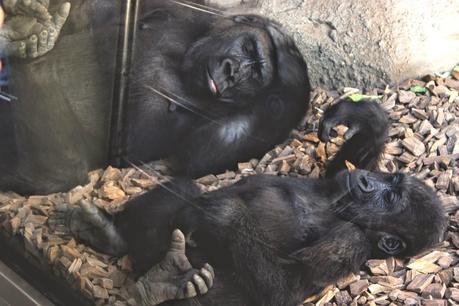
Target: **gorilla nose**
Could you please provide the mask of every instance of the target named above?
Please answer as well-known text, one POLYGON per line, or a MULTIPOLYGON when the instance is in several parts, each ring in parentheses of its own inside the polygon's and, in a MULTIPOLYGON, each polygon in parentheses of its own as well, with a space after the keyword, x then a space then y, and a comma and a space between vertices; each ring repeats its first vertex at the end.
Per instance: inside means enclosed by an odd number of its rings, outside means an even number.
POLYGON ((358 178, 357 179, 358 185, 362 192, 368 193, 373 191, 374 189, 374 185, 371 180, 369 180, 367 176, 364 174, 360 174, 358 178))
POLYGON ((235 66, 236 66, 233 60, 229 58, 224 58, 220 65, 220 70, 222 74, 225 78, 229 78, 234 77, 235 71, 235 66))

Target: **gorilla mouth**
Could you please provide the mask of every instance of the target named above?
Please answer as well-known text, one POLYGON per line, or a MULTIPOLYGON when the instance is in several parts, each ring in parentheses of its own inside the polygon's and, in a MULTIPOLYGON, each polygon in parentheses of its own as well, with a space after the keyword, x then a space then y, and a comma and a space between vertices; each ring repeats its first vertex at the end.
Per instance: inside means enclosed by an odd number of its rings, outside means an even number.
POLYGON ((212 78, 210 74, 209 70, 206 69, 206 72, 208 81, 208 85, 211 92, 214 96, 218 96, 219 92, 218 93, 218 88, 215 81, 212 78))

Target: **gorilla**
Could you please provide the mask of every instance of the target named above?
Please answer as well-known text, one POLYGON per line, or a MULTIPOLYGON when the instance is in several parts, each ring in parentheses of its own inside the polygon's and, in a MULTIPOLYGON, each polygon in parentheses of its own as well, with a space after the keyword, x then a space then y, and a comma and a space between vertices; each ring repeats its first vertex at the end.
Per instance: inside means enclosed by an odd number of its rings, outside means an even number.
MULTIPOLYGON (((140 1, 131 22, 120 20, 120 5, 112 1, 72 1, 70 14, 58 41, 50 43, 54 50, 37 47, 35 42, 24 51, 13 48, 17 54, 30 58, 25 62, 16 61, 11 64, 10 89, 20 102, 12 104, 13 129, 9 129, 16 139, 6 146, 14 148, 0 155, 0 189, 11 189, 24 193, 47 193, 64 190, 85 181, 89 170, 107 165, 122 166, 146 163, 160 159, 166 159, 173 173, 195 178, 210 173, 217 173, 236 166, 237 162, 258 157, 285 139, 307 111, 310 91, 306 65, 292 39, 274 22, 258 16, 212 14, 182 6, 173 1, 140 1), (116 34, 118 30, 126 35, 121 37, 117 53, 116 34)), ((30 0, 67 10, 60 15, 68 15, 69 4, 62 1, 30 0)), ((59 26, 64 22, 64 16, 59 19, 59 26)))
POLYGON ((332 127, 344 123, 349 126, 347 140, 328 166, 326 178, 300 178, 257 175, 246 177, 235 184, 203 195, 191 180, 178 178, 128 201, 124 210, 110 217, 88 201, 77 205, 60 204, 48 221, 51 227, 63 228, 95 249, 116 256, 129 254, 140 277, 130 293, 143 305, 154 305, 164 302, 168 305, 235 305, 292 306, 301 304, 304 298, 358 269, 367 259, 376 258, 412 256, 440 242, 443 238, 447 222, 441 203, 433 190, 416 178, 402 173, 383 173, 375 171, 376 162, 381 154, 388 127, 388 119, 381 107, 374 102, 366 101, 361 102, 341 101, 325 111, 319 127, 319 137, 324 141, 330 137, 332 127), (346 170, 346 160, 352 163, 358 168, 352 171, 346 170), (170 233, 174 234, 168 251, 170 233), (185 240, 189 245, 185 254, 185 240))
POLYGON ((127 127, 125 131, 126 151, 123 157, 124 165, 144 163, 161 158, 167 158, 175 174, 197 177, 211 173, 218 173, 236 166, 238 162, 261 156, 276 144, 284 140, 305 114, 308 106, 310 88, 306 65, 292 39, 284 33, 278 24, 259 16, 217 16, 205 13, 178 9, 177 5, 163 5, 152 10, 150 3, 148 9, 141 8, 132 65, 132 71, 127 109, 127 127))

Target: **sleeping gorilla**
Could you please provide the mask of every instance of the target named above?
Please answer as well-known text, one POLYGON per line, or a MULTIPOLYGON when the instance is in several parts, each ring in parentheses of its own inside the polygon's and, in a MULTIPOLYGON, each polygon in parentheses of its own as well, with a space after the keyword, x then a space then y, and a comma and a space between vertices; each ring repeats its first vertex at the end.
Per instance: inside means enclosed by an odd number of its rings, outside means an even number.
MULTIPOLYGON (((285 178, 263 175, 250 176, 229 187, 200 195, 199 188, 189 181, 178 179, 130 200, 123 211, 111 218, 88 202, 83 202, 79 205, 61 205, 49 220, 50 225, 66 228, 78 238, 103 252, 117 256, 127 253, 132 257, 137 271, 142 276, 131 291, 144 304, 154 305, 169 300, 207 293, 197 298, 198 305, 267 305, 272 306, 301 304, 303 299, 351 272, 355 272, 369 258, 400 257, 413 255, 434 245, 442 240, 446 222, 440 201, 432 190, 416 178, 400 173, 390 174, 363 170, 345 171, 344 161, 349 160, 358 167, 372 170, 382 150, 388 122, 383 110, 374 102, 358 103, 343 101, 327 109, 320 124, 319 134, 323 141, 328 138, 332 127, 340 122, 350 125, 348 140, 327 168, 327 179, 285 178), (170 232, 179 227, 191 241, 187 252, 188 261, 184 255, 185 238, 179 230, 174 232, 173 247, 162 261, 169 242, 170 232), (206 265, 199 271, 190 266, 201 267, 207 259, 217 271, 214 280, 212 267, 206 265)), ((168 305, 194 305, 196 301, 188 299, 181 301, 168 301, 168 305)))
MULTIPOLYGON (((70 0, 72 8, 67 22, 53 50, 37 60, 15 62, 11 65, 10 88, 20 101, 36 103, 14 103, 9 131, 0 134, 8 150, 4 153, 0 150, 0 189, 11 189, 23 193, 44 194, 68 189, 85 181, 89 170, 106 166, 108 162, 115 166, 145 163, 167 157, 175 173, 195 177, 235 167, 237 162, 259 156, 284 139, 307 111, 310 89, 306 65, 292 40, 273 22, 258 16, 216 16, 163 0, 139 1, 139 14, 134 40, 129 72, 129 90, 121 97, 126 98, 126 108, 118 113, 115 108, 112 129, 112 145, 108 148, 110 112, 114 89, 119 87, 115 80, 114 62, 116 46, 116 34, 119 29, 120 3, 113 1, 70 0)), ((51 0, 52 7, 65 0, 51 0)), ((31 0, 31 3, 50 3, 44 0, 31 0)), ((43 53, 32 52, 31 58, 43 53)), ((12 46, 17 46, 19 42, 13 41, 12 46)))
POLYGON ((125 163, 141 163, 168 157, 175 173, 196 177, 211 173, 218 173, 236 166, 237 162, 260 156, 287 137, 288 133, 296 126, 307 110, 310 90, 306 65, 292 39, 274 22, 258 16, 236 16, 220 17, 188 9, 184 11, 179 6, 156 1, 145 3, 147 8, 142 7, 133 60, 127 121, 125 163))

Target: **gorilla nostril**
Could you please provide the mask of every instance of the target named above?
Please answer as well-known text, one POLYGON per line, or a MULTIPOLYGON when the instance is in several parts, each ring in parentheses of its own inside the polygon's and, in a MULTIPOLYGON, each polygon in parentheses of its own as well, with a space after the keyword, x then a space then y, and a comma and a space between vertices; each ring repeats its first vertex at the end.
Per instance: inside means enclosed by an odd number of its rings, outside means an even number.
POLYGON ((358 184, 360 188, 363 192, 372 192, 374 189, 374 187, 372 183, 365 175, 361 175, 358 180, 358 184))
POLYGON ((224 59, 221 64, 222 70, 225 76, 228 77, 232 77, 234 73, 233 64, 231 60, 229 59, 224 59))

